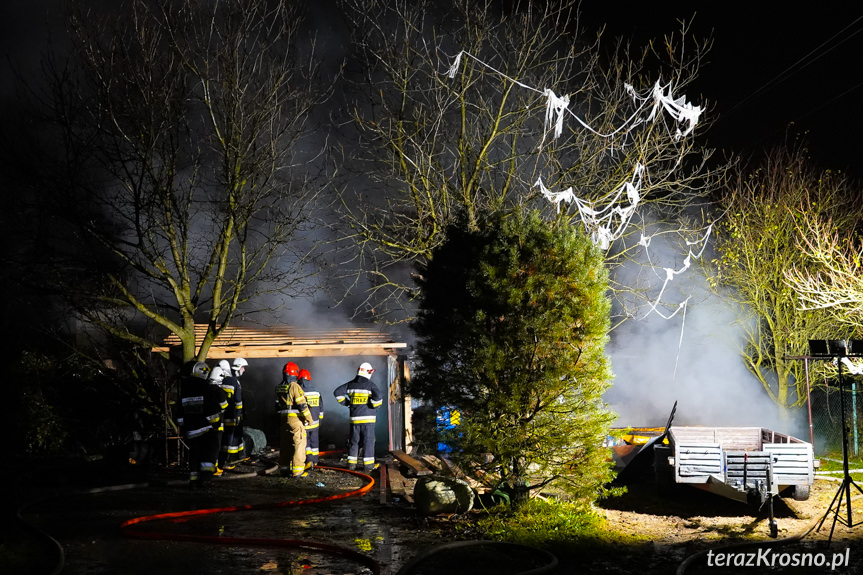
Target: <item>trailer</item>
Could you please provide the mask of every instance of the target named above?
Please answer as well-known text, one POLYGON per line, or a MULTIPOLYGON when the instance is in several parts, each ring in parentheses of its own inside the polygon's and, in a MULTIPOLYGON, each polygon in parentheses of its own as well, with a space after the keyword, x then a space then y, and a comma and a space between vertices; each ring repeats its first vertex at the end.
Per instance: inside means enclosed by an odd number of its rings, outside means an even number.
POLYGON ((808 499, 817 464, 811 443, 763 427, 726 427, 672 426, 674 409, 668 423, 661 433, 655 428, 627 429, 624 444, 613 447, 616 462, 619 468, 618 478, 632 477, 636 470, 651 472, 661 494, 672 492, 678 485, 688 485, 760 508, 768 505, 771 535, 775 536, 778 530, 773 515, 773 496, 789 495, 799 501, 808 499))

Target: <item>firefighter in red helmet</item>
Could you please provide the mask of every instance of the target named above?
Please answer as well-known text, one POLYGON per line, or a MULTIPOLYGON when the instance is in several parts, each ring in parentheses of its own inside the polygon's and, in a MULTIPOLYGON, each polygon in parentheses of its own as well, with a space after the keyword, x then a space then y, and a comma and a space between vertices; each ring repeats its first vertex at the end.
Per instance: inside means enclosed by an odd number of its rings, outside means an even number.
POLYGON ((305 470, 312 470, 319 461, 319 433, 320 423, 324 416, 324 412, 319 391, 313 386, 310 372, 306 368, 299 371, 298 381, 303 389, 312 418, 312 423, 306 427, 307 435, 305 470))
POLYGON ((306 426, 312 423, 312 418, 304 392, 298 382, 300 371, 298 365, 293 362, 288 362, 283 369, 283 377, 281 383, 276 386, 276 408, 280 421, 280 451, 279 466, 281 475, 286 476, 299 477, 307 475, 305 468, 305 455, 307 435, 306 426))

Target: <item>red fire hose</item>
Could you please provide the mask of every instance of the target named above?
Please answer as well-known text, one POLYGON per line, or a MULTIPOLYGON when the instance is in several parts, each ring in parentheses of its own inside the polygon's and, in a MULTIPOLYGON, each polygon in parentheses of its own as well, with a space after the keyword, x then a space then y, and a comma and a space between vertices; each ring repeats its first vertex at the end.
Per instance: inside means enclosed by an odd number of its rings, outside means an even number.
POLYGON ((342 468, 317 466, 316 469, 326 469, 351 474, 367 480, 366 484, 354 491, 323 497, 259 504, 222 507, 156 514, 134 518, 121 523, 121 530, 127 536, 134 538, 198 542, 223 545, 284 547, 316 550, 338 555, 345 558, 356 561, 368 567, 376 574, 380 573, 380 565, 378 561, 361 553, 340 546, 317 542, 291 539, 211 536, 138 530, 134 526, 158 520, 169 520, 173 522, 179 522, 189 518, 219 513, 274 509, 327 502, 362 495, 371 490, 376 482, 367 474, 342 468))

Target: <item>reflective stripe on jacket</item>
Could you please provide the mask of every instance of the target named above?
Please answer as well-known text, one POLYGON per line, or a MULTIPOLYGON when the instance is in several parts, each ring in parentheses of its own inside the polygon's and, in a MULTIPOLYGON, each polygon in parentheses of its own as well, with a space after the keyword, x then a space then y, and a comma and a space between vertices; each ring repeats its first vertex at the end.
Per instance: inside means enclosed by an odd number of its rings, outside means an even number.
POLYGON ((349 408, 350 420, 352 424, 375 423, 376 419, 376 409, 382 405, 382 397, 376 385, 368 378, 358 375, 353 380, 338 387, 334 390, 334 396, 339 403, 349 408))

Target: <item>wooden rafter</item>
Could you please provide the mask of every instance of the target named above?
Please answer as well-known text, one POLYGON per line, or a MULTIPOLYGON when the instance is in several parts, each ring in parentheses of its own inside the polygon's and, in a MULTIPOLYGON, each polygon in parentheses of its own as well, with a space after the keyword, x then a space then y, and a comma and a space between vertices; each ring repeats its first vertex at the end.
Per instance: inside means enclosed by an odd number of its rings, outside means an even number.
MULTIPOLYGON (((376 355, 388 355, 406 347, 406 343, 394 342, 390 335, 376 328, 351 326, 343 329, 332 328, 319 330, 281 326, 268 328, 228 327, 214 342, 208 354, 208 358, 215 359, 240 357, 247 358, 304 357, 376 355)), ((180 345, 180 340, 174 333, 163 340, 163 345, 153 348, 153 352, 164 353, 180 345)), ((199 324, 195 326, 196 345, 200 344, 206 332, 206 325, 199 324)))

